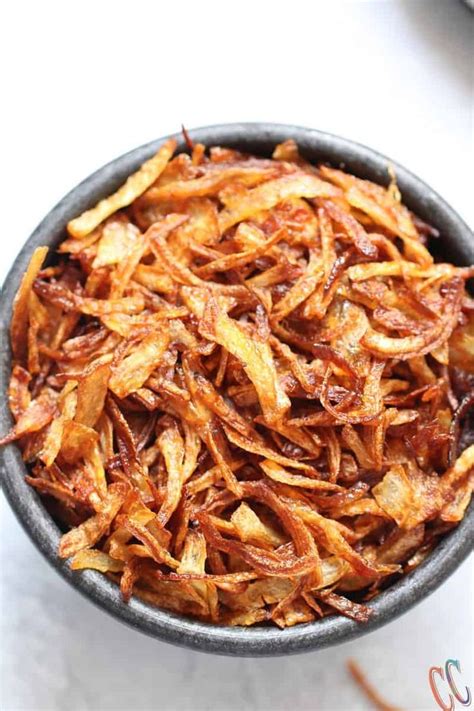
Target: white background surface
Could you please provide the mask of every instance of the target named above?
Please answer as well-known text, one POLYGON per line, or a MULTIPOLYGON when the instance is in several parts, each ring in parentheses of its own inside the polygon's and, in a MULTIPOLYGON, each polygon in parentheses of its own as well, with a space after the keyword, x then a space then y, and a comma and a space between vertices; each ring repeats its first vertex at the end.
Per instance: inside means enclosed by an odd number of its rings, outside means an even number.
MULTIPOLYGON (((0 64, 3 70, 0 145, 1 243, 0 280, 36 223, 72 186, 106 161, 137 145, 178 129, 221 122, 260 120, 300 124, 322 129, 366 143, 406 165, 435 188, 472 224, 473 98, 472 48, 473 16, 458 0, 299 1, 179 2, 107 1, 17 2, 5 4, 0 24, 0 64)), ((467 562, 432 597, 391 625, 351 644, 298 657, 262 660, 240 660, 212 657, 166 646, 119 625, 66 586, 36 553, 2 498, 1 569, 2 583, 1 710, 99 711, 103 709, 187 711, 321 709, 337 711, 370 708, 346 675, 344 661, 355 655, 388 699, 406 709, 437 709, 428 687, 427 670, 451 657, 460 660, 468 683, 473 660, 472 563, 467 562)))

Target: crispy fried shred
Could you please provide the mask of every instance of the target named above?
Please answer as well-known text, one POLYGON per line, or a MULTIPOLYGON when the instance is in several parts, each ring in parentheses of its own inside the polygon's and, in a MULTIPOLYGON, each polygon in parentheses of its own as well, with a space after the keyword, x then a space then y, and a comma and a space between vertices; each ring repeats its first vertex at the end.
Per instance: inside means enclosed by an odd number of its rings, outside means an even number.
MULTIPOLYGON (((72 570, 96 569, 118 581, 125 602, 136 594, 148 603, 224 625, 275 624, 283 628, 340 613, 363 625, 373 613, 367 601, 422 562, 445 532, 457 524, 468 509, 474 484, 474 447, 471 429, 474 386, 473 307, 464 285, 474 270, 435 262, 424 244, 430 229, 404 207, 393 177, 388 189, 324 165, 310 166, 291 141, 276 147, 273 159, 252 157, 227 148, 196 146, 185 132, 189 153, 173 156, 175 141, 169 140, 116 192, 70 222, 56 262, 48 263, 46 247, 35 250, 15 298, 10 330, 13 359, 8 399, 14 423, 0 440, 3 446, 16 440, 29 467, 27 480, 68 528, 59 545, 59 556, 71 559, 72 570)), ((379 708, 390 709, 371 690, 367 692, 379 708)), ((350 672, 361 683, 354 664, 350 672)))
POLYGON ((374 709, 378 711, 402 711, 400 707, 396 707, 386 702, 372 684, 368 680, 364 672, 356 661, 350 658, 347 662, 347 669, 355 682, 360 688, 371 703, 374 709))

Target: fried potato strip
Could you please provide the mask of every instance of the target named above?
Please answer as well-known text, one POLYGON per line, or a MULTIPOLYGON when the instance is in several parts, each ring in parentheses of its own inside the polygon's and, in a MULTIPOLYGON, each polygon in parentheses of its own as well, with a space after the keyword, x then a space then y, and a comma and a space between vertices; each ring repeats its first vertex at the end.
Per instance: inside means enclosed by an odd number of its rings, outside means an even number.
POLYGON ((68 231, 71 236, 79 239, 85 237, 109 216, 132 203, 155 182, 164 170, 176 147, 176 141, 170 140, 161 146, 156 154, 142 165, 138 171, 128 178, 126 182, 112 195, 101 201, 94 207, 68 223, 68 231))

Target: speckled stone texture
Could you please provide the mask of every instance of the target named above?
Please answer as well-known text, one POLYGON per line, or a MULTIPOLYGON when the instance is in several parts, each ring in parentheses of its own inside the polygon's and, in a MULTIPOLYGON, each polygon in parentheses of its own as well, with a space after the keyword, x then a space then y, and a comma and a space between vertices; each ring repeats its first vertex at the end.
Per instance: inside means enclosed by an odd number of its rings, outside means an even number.
MULTIPOLYGON (((105 611, 129 625, 149 635, 171 643, 211 653, 240 656, 272 656, 298 653, 335 645, 371 631, 396 618, 432 592, 454 571, 473 547, 474 509, 472 505, 463 522, 444 539, 428 559, 413 572, 384 592, 369 604, 375 612, 368 624, 362 626, 346 618, 335 617, 283 630, 263 627, 246 629, 219 627, 184 618, 152 607, 135 598, 128 605, 123 603, 117 586, 95 571, 71 572, 67 562, 59 559, 56 553, 60 532, 35 491, 24 482, 25 467, 17 447, 11 445, 0 451, 0 466, 4 491, 14 512, 30 537, 42 554, 69 583, 105 611)), ((359 176, 384 184, 388 182, 387 165, 392 163, 406 205, 440 231, 439 251, 449 260, 460 265, 474 263, 474 237, 465 223, 433 190, 401 166, 366 147, 326 133, 294 126, 252 123, 214 126, 189 131, 192 139, 210 145, 223 145, 262 155, 270 155, 276 143, 291 138, 296 140, 304 157, 313 162, 327 161, 359 176)), ((64 235, 66 222, 114 191, 146 158, 153 154, 164 139, 159 139, 124 155, 100 169, 71 191, 46 217, 34 232, 18 256, 5 282, 1 300, 0 403, 0 431, 6 431, 11 424, 6 395, 10 369, 10 354, 8 346, 8 329, 13 298, 32 253, 39 244, 55 247, 64 235)), ((185 148, 181 135, 177 135, 179 151, 185 148)))

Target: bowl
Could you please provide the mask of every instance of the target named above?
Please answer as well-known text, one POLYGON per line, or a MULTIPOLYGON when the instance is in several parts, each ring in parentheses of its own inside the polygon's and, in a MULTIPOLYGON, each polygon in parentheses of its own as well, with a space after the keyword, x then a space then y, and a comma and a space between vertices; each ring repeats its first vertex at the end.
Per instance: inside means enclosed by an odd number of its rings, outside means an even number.
MULTIPOLYGON (((69 584, 106 612, 132 627, 160 640, 210 653, 240 656, 272 656, 305 652, 344 642, 374 630, 391 621, 428 596, 458 567, 471 550, 474 525, 474 508, 473 504, 459 526, 446 536, 428 558, 415 570, 383 592, 369 603, 374 612, 369 622, 362 625, 346 618, 336 616, 282 630, 268 627, 243 628, 219 626, 201 622, 153 607, 136 598, 125 604, 115 583, 96 571, 71 572, 67 561, 61 560, 57 554, 60 530, 36 493, 25 481, 26 468, 17 447, 12 444, 0 450, 0 467, 4 492, 20 523, 44 557, 69 584)), ((387 164, 393 163, 405 204, 441 232, 439 246, 450 261, 462 265, 474 263, 474 238, 467 225, 443 199, 413 174, 377 152, 349 140, 315 130, 293 126, 262 123, 245 123, 205 127, 190 131, 192 139, 208 145, 218 144, 266 156, 270 156, 274 145, 292 137, 296 140, 304 157, 313 162, 325 162, 342 167, 358 176, 386 185, 388 181, 387 164)), ((142 162, 153 154, 165 138, 161 138, 131 151, 101 168, 77 186, 52 209, 30 237, 16 259, 5 281, 1 299, 0 408, 0 432, 7 432, 12 423, 6 396, 11 364, 8 333, 13 299, 25 269, 35 248, 40 245, 56 246, 64 236, 67 222, 116 189, 142 162)), ((177 134, 178 150, 186 150, 182 136, 177 134)))

